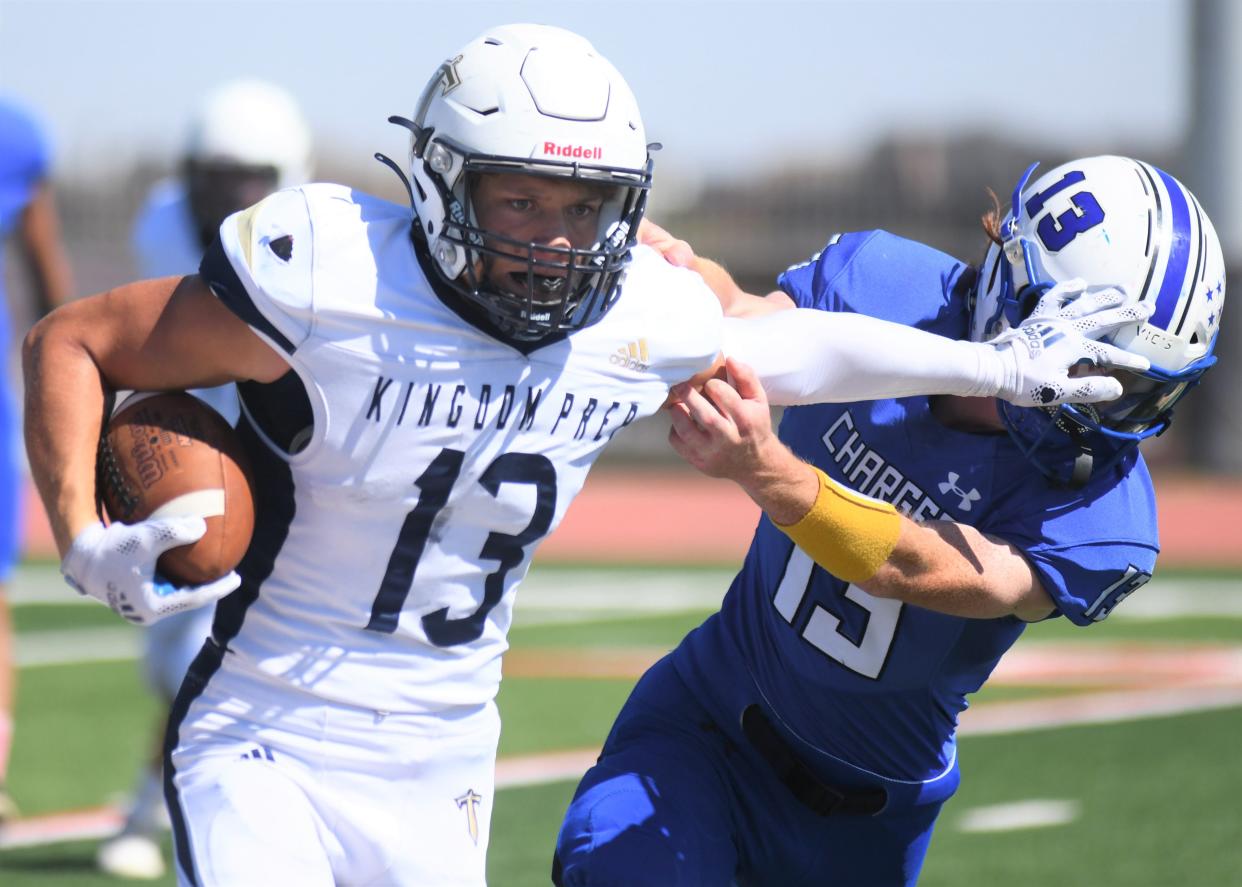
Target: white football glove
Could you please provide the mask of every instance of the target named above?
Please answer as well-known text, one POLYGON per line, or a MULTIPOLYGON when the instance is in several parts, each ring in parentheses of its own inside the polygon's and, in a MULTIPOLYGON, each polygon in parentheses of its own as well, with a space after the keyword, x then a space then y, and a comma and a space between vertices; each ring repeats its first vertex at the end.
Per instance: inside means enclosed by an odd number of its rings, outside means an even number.
POLYGON ((1029 317, 1017 328, 1010 329, 985 343, 996 348, 1002 358, 1003 372, 996 396, 1019 406, 1054 406, 1066 403, 1110 401, 1122 395, 1122 382, 1105 375, 1070 376, 1071 369, 1084 364, 1096 370, 1125 369, 1143 372, 1151 367, 1147 358, 1096 340, 1128 324, 1145 321, 1153 310, 1147 302, 1120 307, 1125 295, 1115 287, 1088 292, 1084 281, 1076 279, 1057 284, 1044 294, 1029 317))
POLYGON ((136 624, 149 625, 171 614, 205 605, 225 596, 240 585, 239 574, 231 572, 217 580, 199 586, 177 587, 155 575, 156 560, 165 550, 197 541, 206 531, 205 521, 199 516, 178 516, 144 521, 132 525, 114 523, 106 527, 101 523, 94 523, 79 533, 62 561, 61 572, 70 586, 108 606, 124 618, 136 624))

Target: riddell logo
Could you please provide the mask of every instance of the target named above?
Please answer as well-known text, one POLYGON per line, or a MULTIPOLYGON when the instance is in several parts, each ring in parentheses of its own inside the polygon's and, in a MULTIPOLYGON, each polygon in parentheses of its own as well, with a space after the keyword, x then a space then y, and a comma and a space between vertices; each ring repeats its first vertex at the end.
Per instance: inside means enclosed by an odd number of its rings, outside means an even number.
POLYGON ((579 145, 559 145, 550 141, 544 141, 543 151, 545 155, 586 159, 602 159, 602 147, 595 147, 579 145))

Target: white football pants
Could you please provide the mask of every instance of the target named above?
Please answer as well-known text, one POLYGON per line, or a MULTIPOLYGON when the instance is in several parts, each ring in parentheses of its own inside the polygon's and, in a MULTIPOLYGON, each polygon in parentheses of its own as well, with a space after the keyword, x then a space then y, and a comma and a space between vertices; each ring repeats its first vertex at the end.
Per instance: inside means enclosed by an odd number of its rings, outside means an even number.
POLYGON ((494 770, 500 720, 494 703, 433 714, 385 714, 321 700, 269 677, 240 671, 227 657, 177 728, 178 742, 172 756, 173 798, 169 799, 176 835, 179 816, 186 838, 176 844, 179 884, 206 887, 377 885, 385 887, 478 887, 485 884, 485 859, 494 794, 494 770))

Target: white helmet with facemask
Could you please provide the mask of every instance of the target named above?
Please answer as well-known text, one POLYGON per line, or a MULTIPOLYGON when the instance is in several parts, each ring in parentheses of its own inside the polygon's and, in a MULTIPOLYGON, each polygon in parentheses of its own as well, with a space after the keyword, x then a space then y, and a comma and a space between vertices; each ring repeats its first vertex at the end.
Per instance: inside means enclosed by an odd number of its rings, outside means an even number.
POLYGON ((214 89, 205 97, 191 121, 185 151, 187 158, 197 163, 271 168, 277 189, 305 183, 310 172, 312 138, 310 130, 297 104, 290 94, 276 84, 254 79, 240 79, 224 83, 214 89))
POLYGON ((652 173, 649 151, 635 98, 619 72, 581 36, 549 26, 518 24, 489 29, 440 66, 424 90, 410 126, 412 133, 411 170, 413 207, 436 274, 502 337, 517 342, 533 342, 589 325, 601 318, 615 300, 646 203, 652 173), (488 173, 518 173, 601 185, 606 195, 594 244, 583 249, 554 248, 517 241, 479 226, 472 204, 472 177, 488 173), (506 286, 488 280, 486 269, 494 257, 525 261, 525 270, 506 286))
POLYGON ((1078 277, 1090 286, 1115 286, 1124 291, 1127 304, 1144 302, 1153 305, 1149 320, 1129 326, 1106 338, 1109 342, 1150 359, 1152 369, 1142 374, 1119 371, 1125 392, 1116 402, 1042 409, 1001 406, 1002 418, 1011 435, 1044 472, 1061 481, 1083 482, 1093 463, 1114 462, 1141 440, 1160 433, 1168 426, 1174 406, 1212 364, 1226 285, 1223 255, 1213 226, 1194 195, 1172 176, 1147 163, 1123 157, 1101 156, 1064 163, 1028 185, 1034 167, 1029 168, 1014 192, 1012 207, 1000 225, 1002 244, 992 244, 982 266, 972 318, 971 338, 981 342, 1021 322, 1047 287, 1078 277))
POLYGON ((195 114, 188 131, 182 172, 190 213, 201 247, 211 244, 226 217, 259 201, 277 189, 303 184, 309 176, 311 157, 311 132, 291 95, 277 85, 260 80, 244 79, 226 82, 209 92, 195 114))

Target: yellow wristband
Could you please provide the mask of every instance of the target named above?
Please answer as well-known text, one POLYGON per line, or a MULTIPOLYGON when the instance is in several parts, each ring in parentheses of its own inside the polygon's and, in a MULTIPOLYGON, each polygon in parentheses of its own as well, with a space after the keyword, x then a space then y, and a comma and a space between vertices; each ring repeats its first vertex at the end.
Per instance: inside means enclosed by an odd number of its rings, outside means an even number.
POLYGON ((828 477, 824 472, 812 466, 820 478, 820 489, 815 502, 808 513, 796 523, 785 526, 774 524, 819 565, 835 576, 848 582, 861 582, 871 578, 888 559, 897 543, 901 527, 901 516, 891 504, 857 494, 828 477))

